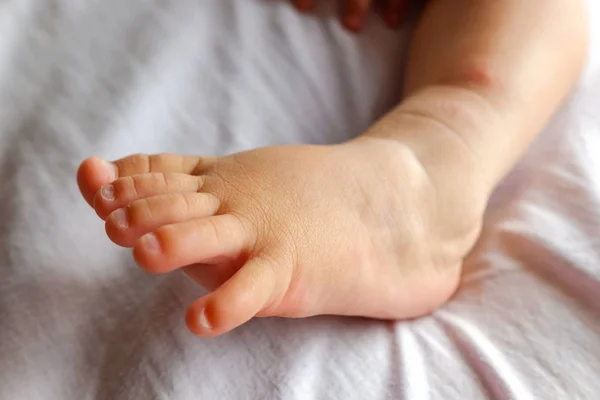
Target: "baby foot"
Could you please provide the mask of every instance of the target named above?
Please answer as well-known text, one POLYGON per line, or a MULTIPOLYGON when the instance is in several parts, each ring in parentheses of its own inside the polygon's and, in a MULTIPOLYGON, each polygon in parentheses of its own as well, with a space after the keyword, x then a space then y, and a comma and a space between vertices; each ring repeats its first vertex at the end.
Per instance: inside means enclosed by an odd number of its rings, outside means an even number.
POLYGON ((305 317, 320 314, 331 314, 391 319, 415 317, 433 311, 451 296, 458 284, 462 260, 475 241, 479 231, 479 214, 456 211, 474 209, 457 197, 445 196, 408 149, 399 143, 381 139, 365 139, 334 146, 288 146, 265 148, 217 158, 192 157, 173 155, 135 155, 110 163, 97 158, 89 158, 79 167, 78 180, 83 196, 105 222, 107 234, 116 244, 132 248, 137 263, 148 272, 160 274, 183 268, 188 275, 211 292, 191 305, 185 318, 191 331, 202 336, 218 336, 257 316, 305 317))

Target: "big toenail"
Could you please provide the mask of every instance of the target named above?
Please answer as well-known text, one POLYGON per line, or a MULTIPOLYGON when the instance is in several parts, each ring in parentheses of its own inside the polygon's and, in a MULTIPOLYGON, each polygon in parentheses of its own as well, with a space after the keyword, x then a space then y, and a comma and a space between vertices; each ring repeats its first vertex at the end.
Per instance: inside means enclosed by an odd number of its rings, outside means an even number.
POLYGON ((102 186, 101 193, 102 198, 108 201, 113 201, 115 198, 115 193, 114 186, 112 185, 107 185, 103 187, 102 186))
POLYGON ((141 237, 141 239, 143 247, 148 251, 153 252, 159 252, 160 250, 160 244, 155 234, 154 233, 150 233, 145 235, 141 237))
POLYGON ((118 209, 112 213, 112 218, 115 223, 119 228, 124 229, 128 228, 128 220, 126 212, 124 209, 118 209))
POLYGON ((208 331, 212 330, 212 327, 207 318, 206 311, 206 310, 207 309, 203 308, 199 316, 199 322, 203 329, 207 330, 208 331))

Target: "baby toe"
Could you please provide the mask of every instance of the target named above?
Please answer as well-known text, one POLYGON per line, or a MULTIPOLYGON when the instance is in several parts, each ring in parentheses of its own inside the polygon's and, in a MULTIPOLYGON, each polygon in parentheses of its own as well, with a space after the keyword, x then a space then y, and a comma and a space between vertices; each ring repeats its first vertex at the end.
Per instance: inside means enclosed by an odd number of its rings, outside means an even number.
POLYGON ((114 162, 119 171, 120 177, 151 173, 167 173, 171 172, 175 173, 194 174, 207 166, 212 165, 215 159, 214 157, 187 156, 176 154, 135 154, 115 161, 114 162))
POLYGON ((209 337, 217 336, 232 330, 250 320, 268 305, 276 295, 277 279, 276 272, 277 268, 269 264, 267 260, 256 258, 246 263, 237 273, 214 292, 199 299, 190 306, 186 314, 186 323, 191 332, 200 336, 209 337))
POLYGON ((101 187, 117 179, 118 173, 116 166, 98 157, 91 157, 82 162, 77 172, 77 182, 81 193, 85 200, 91 205, 93 205, 93 200, 96 193, 101 187))
POLYGON ((166 273, 176 269, 194 264, 209 263, 221 263, 238 259, 242 253, 248 251, 253 242, 247 233, 240 219, 232 215, 226 214, 206 218, 202 218, 160 227, 152 233, 147 234, 138 239, 134 245, 133 254, 139 266, 152 273, 166 273))
POLYGON ((120 178, 113 182, 103 186, 96 192, 93 202, 94 209, 100 218, 106 219, 109 214, 118 209, 126 206, 134 201, 150 197, 171 193, 193 193, 198 191, 202 186, 204 181, 203 177, 177 173, 150 173, 141 175, 129 176, 120 178))
POLYGON ((205 193, 173 193, 136 200, 124 208, 120 208, 110 214, 106 221, 106 232, 110 239, 117 244, 126 247, 132 247, 140 236, 153 231, 162 226, 214 215, 219 208, 220 202, 214 195, 205 193))

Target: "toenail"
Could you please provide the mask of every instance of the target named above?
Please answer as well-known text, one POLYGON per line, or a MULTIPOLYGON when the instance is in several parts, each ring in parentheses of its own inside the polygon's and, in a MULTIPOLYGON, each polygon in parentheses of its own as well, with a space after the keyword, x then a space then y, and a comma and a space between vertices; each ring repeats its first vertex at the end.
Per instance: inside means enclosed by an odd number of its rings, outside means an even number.
POLYGON ((126 212, 124 209, 118 209, 112 213, 112 217, 111 217, 115 223, 119 228, 124 229, 128 228, 129 224, 128 225, 128 220, 126 212))
POLYGON ((207 309, 203 308, 199 316, 199 322, 203 329, 207 330, 208 331, 212 330, 212 327, 207 318, 206 311, 206 310, 207 309))
POLYGON ((114 186, 112 185, 105 185, 107 186, 103 186, 101 190, 101 194, 102 198, 108 201, 113 201, 115 198, 115 193, 114 186))
POLYGON ((109 178, 111 182, 117 179, 118 172, 117 169, 116 165, 113 165, 115 164, 103 160, 104 164, 105 164, 105 168, 109 174, 109 178))
POLYGON ((152 252, 159 252, 160 250, 160 244, 155 234, 154 233, 150 233, 145 235, 141 237, 142 245, 147 251, 152 252))

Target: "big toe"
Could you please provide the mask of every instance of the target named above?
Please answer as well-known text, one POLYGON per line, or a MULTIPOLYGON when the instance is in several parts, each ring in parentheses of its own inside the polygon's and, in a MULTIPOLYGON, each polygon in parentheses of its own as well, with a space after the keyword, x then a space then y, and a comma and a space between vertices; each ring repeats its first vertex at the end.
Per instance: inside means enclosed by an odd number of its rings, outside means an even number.
POLYGON ((101 187, 115 180, 118 174, 116 166, 98 157, 91 157, 82 162, 77 172, 77 181, 82 195, 88 203, 88 204, 93 205, 93 200, 96 193, 101 187))
POLYGON ((205 337, 212 337, 221 335, 234 329, 256 316, 271 303, 277 292, 278 277, 275 273, 276 269, 265 260, 253 259, 246 264, 234 275, 215 291, 197 300, 191 304, 186 314, 186 323, 191 332, 197 335, 205 337))

